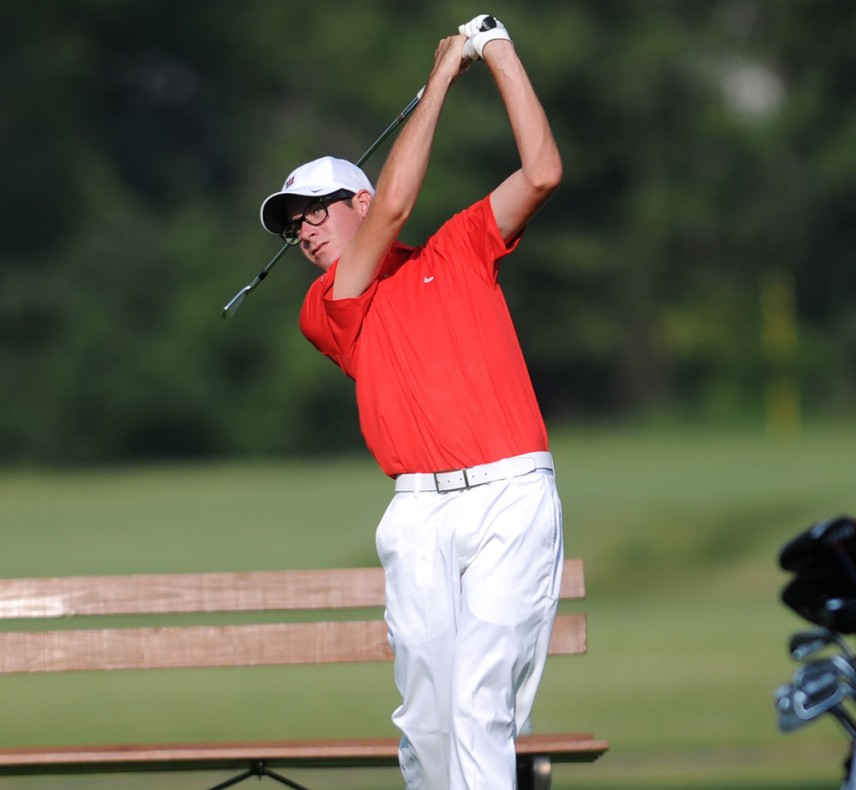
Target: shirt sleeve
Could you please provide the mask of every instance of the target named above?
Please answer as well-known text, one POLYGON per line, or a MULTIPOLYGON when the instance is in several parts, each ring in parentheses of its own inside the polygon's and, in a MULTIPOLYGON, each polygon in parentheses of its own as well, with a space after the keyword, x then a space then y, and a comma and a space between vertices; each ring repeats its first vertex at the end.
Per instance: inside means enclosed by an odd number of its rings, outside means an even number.
POLYGON ((468 261, 477 267, 478 273, 492 284, 497 283, 499 262, 508 254, 515 250, 520 240, 522 232, 515 237, 510 243, 506 243, 500 233, 488 196, 453 216, 430 241, 444 258, 457 261, 468 261))
POLYGON ((376 291, 377 281, 373 282, 365 292, 358 297, 334 300, 332 292, 337 262, 313 283, 306 295, 300 314, 300 328, 305 337, 322 353, 329 358, 351 378, 355 380, 357 372, 356 347, 364 319, 376 291))

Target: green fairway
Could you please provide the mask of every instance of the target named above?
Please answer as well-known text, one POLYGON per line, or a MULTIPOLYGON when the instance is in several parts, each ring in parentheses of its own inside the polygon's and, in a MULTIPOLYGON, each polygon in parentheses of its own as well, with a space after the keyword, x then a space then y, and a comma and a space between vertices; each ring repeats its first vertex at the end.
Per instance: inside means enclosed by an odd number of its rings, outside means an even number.
MULTIPOLYGON (((535 714, 536 729, 590 731, 611 741, 612 750, 594 765, 556 766, 554 786, 642 790, 661 788, 816 790, 838 787, 847 741, 830 720, 787 735, 777 731, 772 692, 794 672, 785 648, 790 633, 807 625, 777 602, 785 577, 776 566, 780 545, 816 520, 856 509, 853 480, 856 463, 856 432, 847 424, 805 430, 801 436, 779 441, 751 431, 574 430, 555 433, 553 446, 565 508, 566 555, 585 559, 588 579, 589 655, 550 663, 535 714)), ((5 538, 0 573, 6 577, 321 567, 375 563, 374 529, 390 494, 390 484, 366 455, 344 460, 127 468, 97 471, 6 471, 0 475, 0 516, 5 538)), ((9 745, 87 742, 231 739, 395 734, 388 717, 396 701, 388 665, 351 667, 136 672, 0 678, 6 715, 0 723, 0 744, 9 745)), ((0 779, 1 789, 23 788, 205 788, 223 776, 151 776, 0 779)), ((312 787, 394 788, 402 785, 395 770, 352 775, 329 772, 292 775, 312 787)))

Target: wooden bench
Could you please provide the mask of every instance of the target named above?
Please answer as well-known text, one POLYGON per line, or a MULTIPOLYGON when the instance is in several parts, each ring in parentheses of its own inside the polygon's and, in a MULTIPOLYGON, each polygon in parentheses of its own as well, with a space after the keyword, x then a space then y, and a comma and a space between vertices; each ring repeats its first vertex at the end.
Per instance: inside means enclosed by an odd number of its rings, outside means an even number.
MULTIPOLYGON (((393 659, 380 611, 374 619, 223 625, 169 625, 162 627, 88 628, 32 631, 33 622, 22 622, 18 630, 0 632, 0 674, 103 670, 312 664, 385 661, 393 659)), ((274 611, 370 609, 384 606, 384 579, 380 568, 17 579, 0 580, 0 619, 23 621, 50 618, 274 611)), ((70 746, 0 749, 0 775, 62 773, 203 770, 235 770, 241 773, 210 790, 219 790, 248 778, 265 776, 300 790, 302 786, 273 770, 290 767, 397 766, 397 738, 358 738, 348 739, 70 746)), ((607 750, 609 744, 586 733, 522 735, 517 742, 519 787, 541 790, 550 787, 552 762, 592 762, 607 750)), ((586 652, 586 615, 572 612, 557 617, 550 654, 571 655, 586 652)), ((578 560, 566 560, 561 598, 584 598, 583 564, 578 560)))

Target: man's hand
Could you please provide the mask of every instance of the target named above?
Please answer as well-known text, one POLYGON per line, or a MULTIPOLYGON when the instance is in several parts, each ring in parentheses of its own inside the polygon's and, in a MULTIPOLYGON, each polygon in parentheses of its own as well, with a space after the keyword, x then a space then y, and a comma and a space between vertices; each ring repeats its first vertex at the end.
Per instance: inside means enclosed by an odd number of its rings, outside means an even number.
POLYGON ((455 35, 440 40, 435 51, 434 64, 428 79, 429 81, 435 76, 443 74, 452 82, 456 81, 467 69, 471 61, 463 55, 463 49, 467 42, 463 35, 455 35))
POLYGON ((510 36, 506 28, 501 22, 491 15, 483 14, 475 17, 468 22, 459 26, 459 33, 467 36, 467 41, 464 47, 463 54, 464 60, 482 60, 484 48, 488 42, 500 39, 511 41, 510 36))

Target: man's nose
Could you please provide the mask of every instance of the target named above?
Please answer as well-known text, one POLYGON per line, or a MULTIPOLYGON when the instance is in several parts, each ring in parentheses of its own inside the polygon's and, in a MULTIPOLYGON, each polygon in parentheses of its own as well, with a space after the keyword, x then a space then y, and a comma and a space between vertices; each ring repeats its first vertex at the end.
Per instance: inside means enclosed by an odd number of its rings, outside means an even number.
POLYGON ((310 239, 314 235, 316 228, 305 220, 301 222, 299 234, 298 237, 300 241, 304 241, 310 239))

